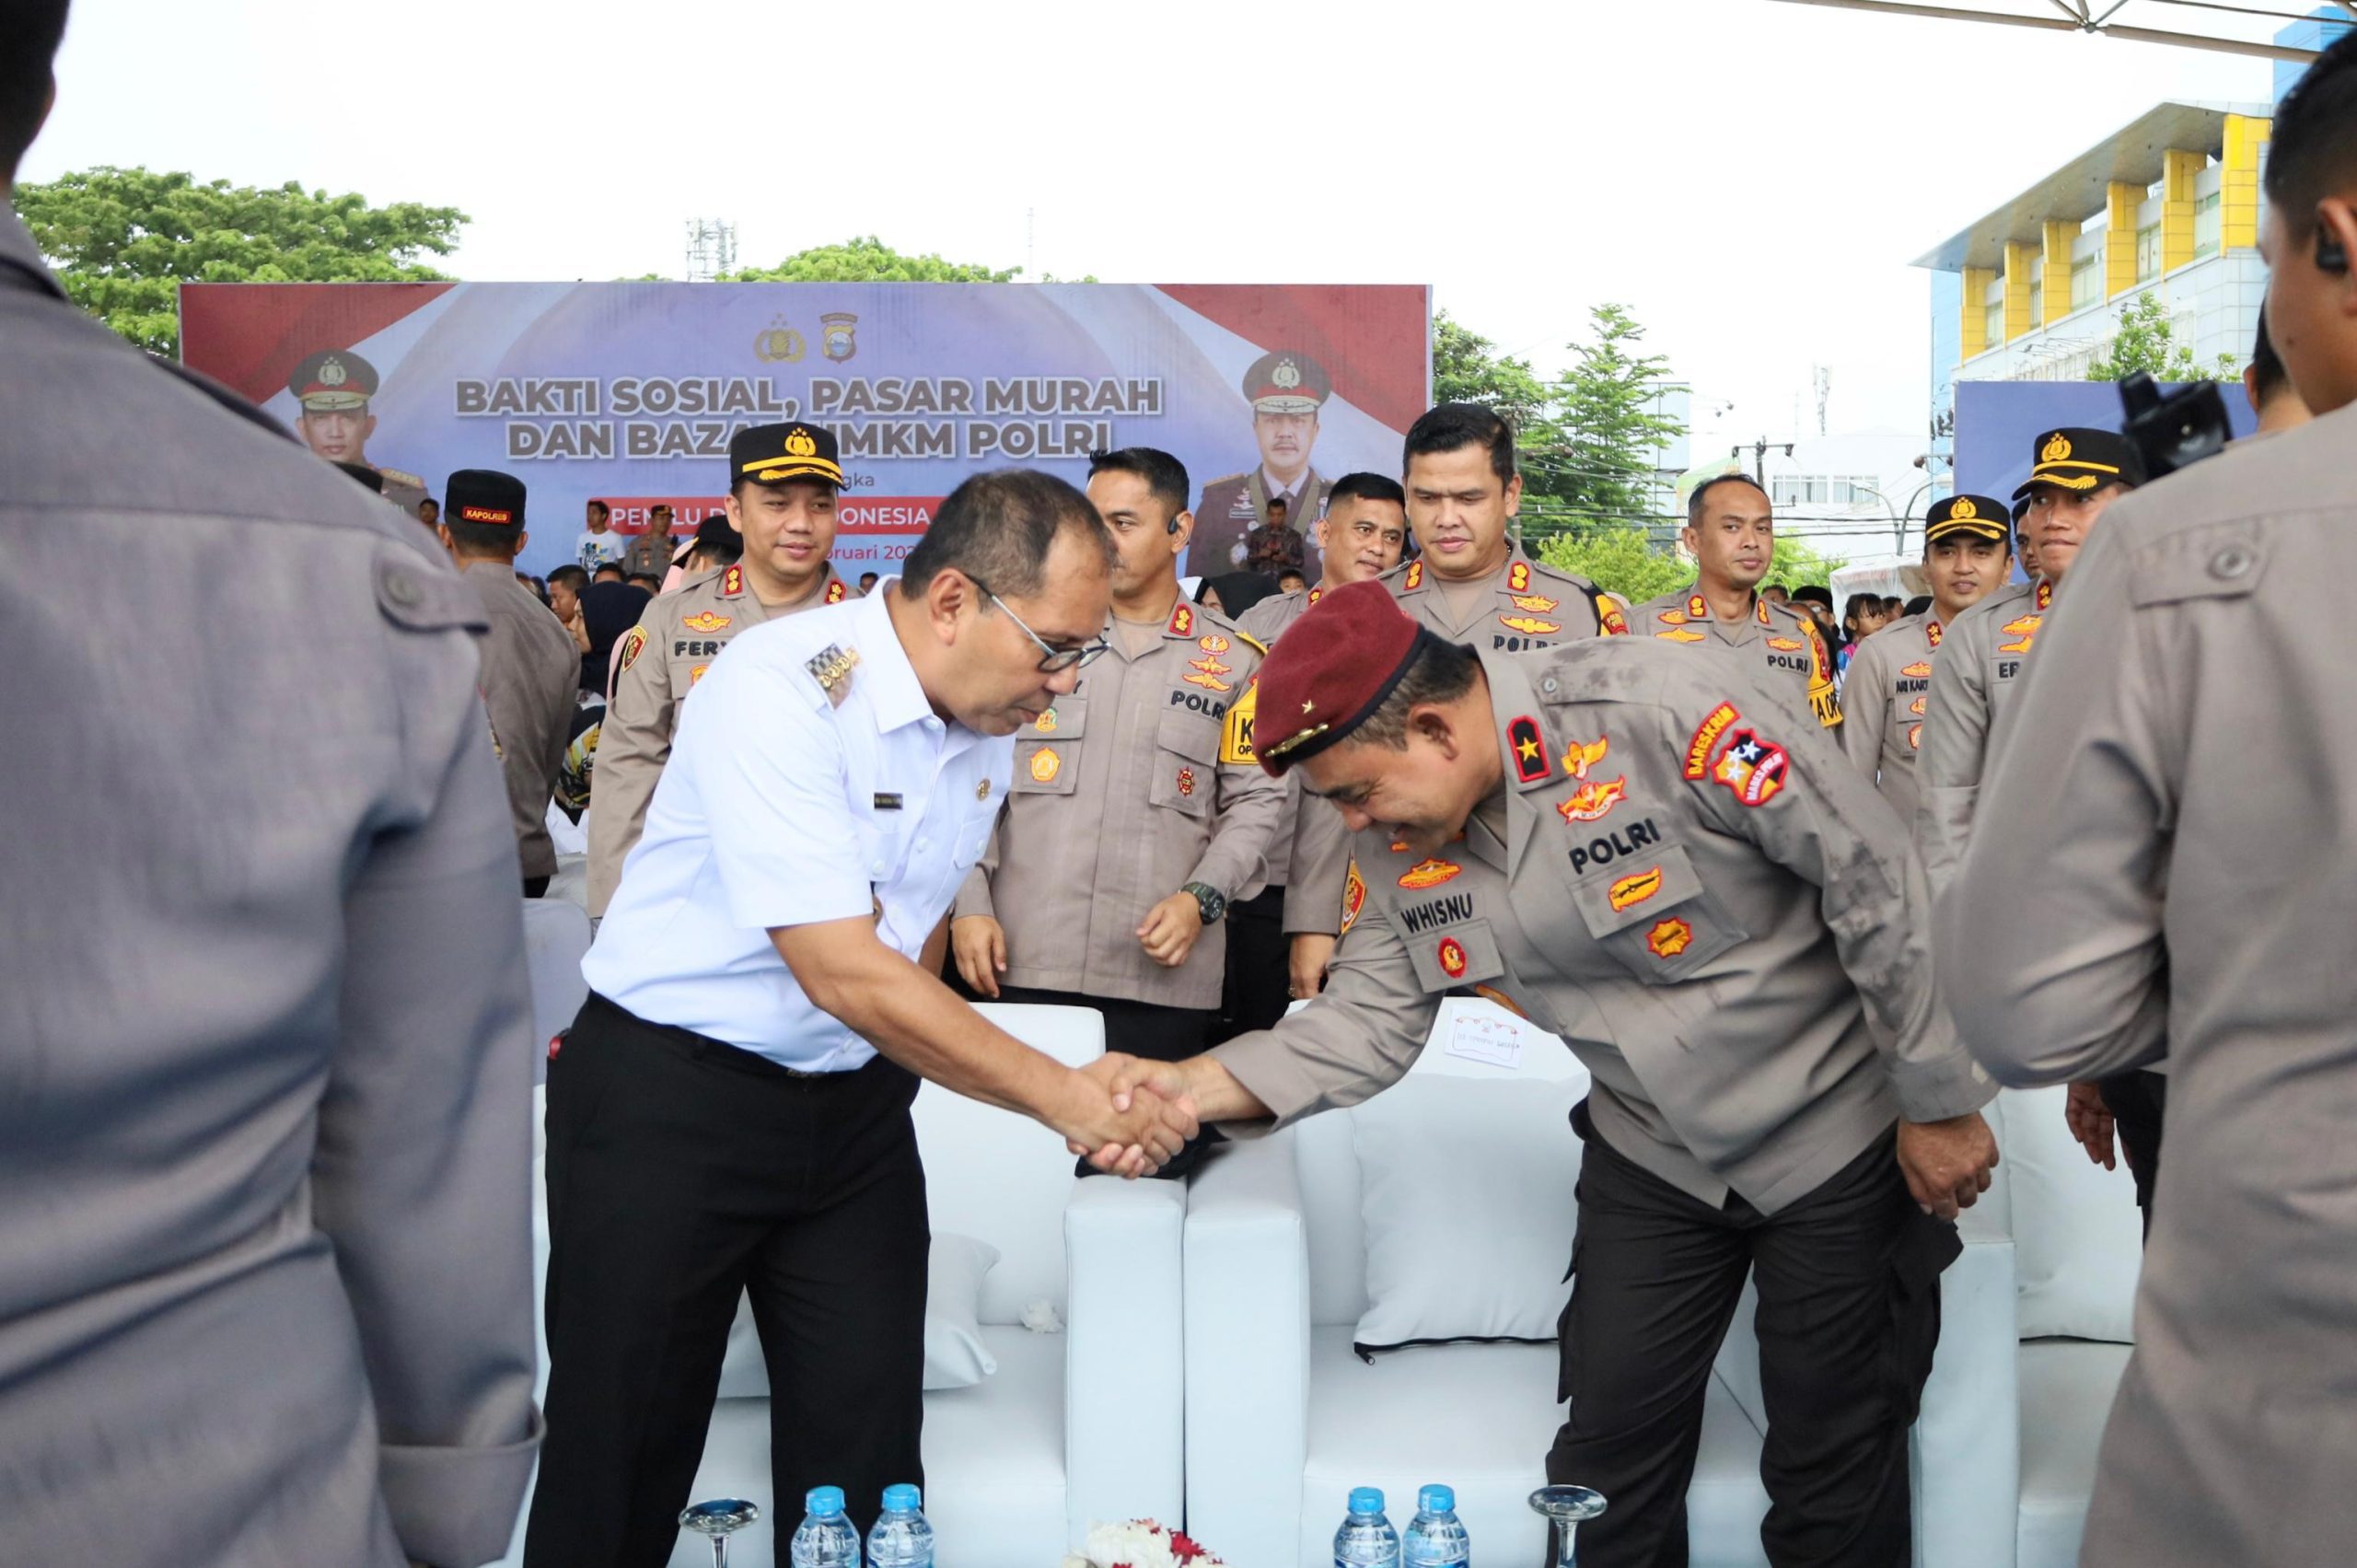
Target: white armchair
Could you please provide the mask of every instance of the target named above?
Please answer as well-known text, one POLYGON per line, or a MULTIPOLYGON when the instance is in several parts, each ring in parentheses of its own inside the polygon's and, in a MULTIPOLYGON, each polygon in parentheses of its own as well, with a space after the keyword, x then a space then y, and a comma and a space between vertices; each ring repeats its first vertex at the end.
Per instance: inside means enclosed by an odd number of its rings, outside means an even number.
MULTIPOLYGON (((924 1085, 912 1111, 926 1167, 933 1231, 977 1237, 1000 1251, 980 1294, 981 1334, 998 1368, 976 1386, 925 1395, 926 1512, 942 1539, 945 1558, 976 1568, 1034 1568, 1057 1562, 1095 1521, 1150 1515, 1176 1520, 1183 1504, 1180 1250, 1186 1192, 1182 1183, 1077 1179, 1062 1142, 1028 1120, 924 1085), (1068 1326, 1063 1333, 1036 1333, 1020 1324, 1026 1306, 1045 1301, 1068 1326)), ((692 1497, 743 1496, 761 1504, 763 1519, 731 1539, 735 1568, 772 1568, 800 1516, 800 1500, 771 1496, 768 1398, 749 1316, 741 1307, 692 1497)), ((1068 1064, 1079 1065, 1103 1053, 1101 1016, 1085 1009, 991 1005, 981 1009, 1003 1028, 1068 1064)), ((543 1197, 535 1193, 536 1287, 544 1279, 548 1242, 543 1197)), ((708 1568, 709 1549, 691 1536, 673 1553, 676 1568, 708 1568)), ((507 1562, 521 1563, 521 1521, 507 1562)))
MULTIPOLYGON (((1353 1353, 1353 1330, 1366 1307, 1367 1241, 1351 1110, 1329 1114, 1225 1153, 1198 1176, 1185 1221, 1188 1530, 1231 1561, 1265 1568, 1321 1562, 1350 1486, 1376 1484, 1399 1507, 1426 1481, 1450 1482, 1481 1560, 1536 1561, 1544 1551, 1543 1523, 1526 1507, 1561 1416, 1551 1344, 1425 1345, 1362 1363, 1353 1353)), ((1919 1563, 1927 1568, 1987 1568, 2011 1560, 2014 1499, 2012 1276, 2010 1245, 1997 1226, 1976 1226, 1944 1281, 1945 1333, 1914 1439, 1919 1563)), ((1764 1416, 1747 1300, 1717 1361, 1688 1510, 1695 1565, 1762 1563, 1758 1530, 1769 1502, 1758 1474, 1764 1416)), ((1428 1048, 1411 1074, 1548 1081, 1576 1089, 1586 1075, 1561 1043, 1527 1026, 1518 1067, 1495 1067, 1428 1048)), ((1444 1008, 1432 1038, 1446 1041, 1458 1013, 1489 1013, 1489 1003, 1453 999, 1444 1008)), ((1570 1204, 1569 1189, 1529 1201, 1570 1204)), ((1547 1133, 1576 1144, 1568 1125, 1547 1133)))

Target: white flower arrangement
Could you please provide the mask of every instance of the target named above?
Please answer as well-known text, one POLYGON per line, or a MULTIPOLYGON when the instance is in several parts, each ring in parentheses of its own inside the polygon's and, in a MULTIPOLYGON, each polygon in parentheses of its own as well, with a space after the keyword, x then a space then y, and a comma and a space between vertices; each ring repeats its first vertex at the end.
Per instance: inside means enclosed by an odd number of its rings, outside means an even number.
POLYGON ((1148 1518, 1108 1525, 1101 1524, 1092 1527, 1081 1554, 1067 1554, 1061 1568, 1225 1568, 1223 1561, 1184 1535, 1148 1518))

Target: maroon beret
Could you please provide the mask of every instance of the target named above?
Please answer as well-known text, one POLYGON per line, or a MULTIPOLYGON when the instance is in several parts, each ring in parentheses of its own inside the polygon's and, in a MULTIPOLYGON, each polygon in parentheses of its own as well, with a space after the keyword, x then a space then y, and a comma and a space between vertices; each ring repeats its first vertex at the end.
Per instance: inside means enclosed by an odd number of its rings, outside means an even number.
POLYGON ((1393 692, 1432 635, 1401 611, 1382 582, 1367 580, 1328 591, 1280 637, 1260 667, 1257 687, 1254 747, 1264 771, 1280 777, 1287 768, 1346 738, 1393 692))

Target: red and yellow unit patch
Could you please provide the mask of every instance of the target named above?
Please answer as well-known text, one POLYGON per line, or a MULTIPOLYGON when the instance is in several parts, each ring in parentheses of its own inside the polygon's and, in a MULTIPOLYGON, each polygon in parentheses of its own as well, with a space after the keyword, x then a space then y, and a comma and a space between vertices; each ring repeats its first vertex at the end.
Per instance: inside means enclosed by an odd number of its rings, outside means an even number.
POLYGON ((1608 738, 1600 737, 1595 743, 1570 742, 1562 760, 1562 767, 1567 775, 1575 780, 1586 779, 1591 767, 1601 761, 1609 752, 1608 738))
POLYGON ((692 667, 690 673, 690 683, 691 687, 696 683, 700 682, 710 668, 709 664, 699 664, 692 667))
POLYGON ((2035 598, 2035 605, 2037 610, 2041 612, 2050 609, 2053 590, 2051 581, 2041 579, 2037 587, 2035 598))
POLYGON ((1658 958, 1668 959, 1682 954, 1690 946, 1692 935, 1691 925, 1683 919, 1673 917, 1658 922, 1647 934, 1646 944, 1649 951, 1658 958))
POLYGON ((1232 673, 1232 668, 1220 662, 1214 657, 1208 656, 1202 658, 1189 661, 1190 668, 1208 675, 1217 676, 1232 673))
POLYGON ((1686 624, 1688 618, 1683 611, 1676 610, 1660 611, 1656 620, 1666 625, 1678 626, 1686 624))
POLYGON ((2018 617, 2003 625, 2001 631, 2014 635, 2015 641, 1998 645, 1999 653, 2026 654, 2031 650, 2042 620, 2042 614, 2033 613, 2018 617))
POLYGON ((1766 645, 1772 649, 1782 652, 1801 652, 1806 645, 1799 640, 1779 636, 1771 636, 1766 640, 1766 645))
POLYGON ((1686 607, 1686 613, 1691 620, 1705 621, 1711 620, 1711 611, 1703 597, 1698 592, 1689 596, 1686 607))
POLYGON ((1437 960, 1444 972, 1451 979, 1462 978, 1469 967, 1469 960, 1465 949, 1456 938, 1444 938, 1438 946, 1436 952, 1437 960))
POLYGON ((1611 883, 1608 890, 1608 906, 1616 912, 1625 911, 1651 899, 1660 892, 1663 883, 1662 867, 1656 866, 1646 871, 1624 877, 1611 883))
POLYGON ((1920 679, 1928 678, 1932 673, 1932 664, 1927 660, 1914 662, 1903 668, 1899 674, 1903 677, 1912 679, 1920 679))
POLYGON ((741 564, 732 564, 726 568, 722 575, 719 591, 722 598, 734 598, 741 596, 744 587, 744 572, 741 564))
POLYGON ((1191 768, 1180 767, 1176 774, 1176 784, 1180 796, 1191 796, 1196 787, 1196 775, 1191 768))
POLYGON ((1353 856, 1349 861, 1343 895, 1340 934, 1346 935, 1363 910, 1366 896, 1366 887, 1353 856))
POLYGON ((1170 634, 1180 636, 1191 636, 1194 618, 1191 606, 1181 600, 1174 609, 1167 629, 1170 634))
POLYGON ((1505 585, 1511 594, 1522 594, 1528 591, 1531 576, 1531 571, 1528 563, 1517 561, 1510 565, 1505 585))
POLYGON ((1401 584, 1401 591, 1413 591, 1421 587, 1423 573, 1423 563, 1420 560, 1411 563, 1401 584))
POLYGON ((1233 690, 1232 683, 1222 680, 1214 676, 1196 671, 1182 676, 1183 682, 1214 691, 1223 693, 1233 690))
POLYGON ((1558 608, 1560 600, 1541 595, 1530 595, 1517 594, 1511 597, 1515 609, 1525 611, 1541 614, 1553 611, 1558 608))
POLYGON ((830 581, 824 596, 824 603, 830 605, 842 603, 848 596, 848 589, 846 585, 839 579, 830 581))
POLYGON ((1034 722, 1034 729, 1042 733, 1051 733, 1056 730, 1059 723, 1055 710, 1051 707, 1040 713, 1034 722))
POLYGON ((1556 808, 1568 825, 1588 824, 1600 820, 1626 798, 1625 776, 1606 780, 1596 780, 1585 784, 1558 804, 1556 808))
POLYGON ((1457 877, 1463 869, 1459 865, 1436 858, 1427 858, 1398 877, 1398 886, 1411 890, 1422 890, 1439 886, 1457 877))
POLYGON ((1501 624, 1511 630, 1530 635, 1539 635, 1558 633, 1562 630, 1559 622, 1528 616, 1502 616, 1498 618, 1501 624))
POLYGON ((644 649, 647 640, 644 626, 633 626, 618 645, 614 655, 615 671, 617 675, 627 671, 644 649))
POLYGON ((1918 717, 1923 716, 1926 712, 1926 697, 1918 696, 1910 705, 1908 711, 1910 714, 1918 717))
MULTIPOLYGON (((1936 619, 1926 621, 1924 628, 1929 645, 1935 651, 1940 645, 1944 634, 1942 623, 1936 619)), ((1928 675, 1928 665, 1924 670, 1928 675)))
POLYGON ((511 509, 473 505, 460 506, 458 512, 459 521, 502 526, 514 526, 517 517, 511 509))
POLYGON ((687 630, 707 633, 722 630, 733 623, 733 618, 707 610, 683 619, 681 624, 687 630))
POLYGON ((1052 782, 1061 771, 1061 757, 1053 748, 1042 748, 1032 753, 1028 762, 1028 771, 1034 781, 1042 784, 1052 782))
POLYGON ((1552 763, 1537 721, 1527 714, 1511 719, 1505 731, 1519 782, 1527 784, 1545 779, 1552 774, 1552 763))
POLYGON ((1712 780, 1727 787, 1741 805, 1750 808, 1765 805, 1782 790, 1789 780, 1790 760, 1783 749, 1762 738, 1748 727, 1731 732, 1711 772, 1712 780))
POLYGON ((1630 634, 1630 629, 1620 607, 1606 600, 1599 614, 1599 634, 1609 636, 1630 634))
POLYGON ((1655 634, 1657 639, 1685 644, 1699 643, 1707 640, 1703 633, 1682 629, 1675 629, 1658 632, 1655 634))
POLYGON ((1685 760, 1684 776, 1689 780, 1700 780, 1708 776, 1711 753, 1721 738, 1739 717, 1739 712, 1732 704, 1722 703, 1706 716, 1690 738, 1685 760))
POLYGON ((1923 726, 1919 723, 1910 726, 1907 735, 1907 741, 1910 750, 1920 749, 1921 737, 1923 726))
POLYGON ((1227 638, 1214 633, 1199 639, 1198 645, 1201 650, 1207 655, 1215 656, 1229 651, 1231 645, 1227 638))

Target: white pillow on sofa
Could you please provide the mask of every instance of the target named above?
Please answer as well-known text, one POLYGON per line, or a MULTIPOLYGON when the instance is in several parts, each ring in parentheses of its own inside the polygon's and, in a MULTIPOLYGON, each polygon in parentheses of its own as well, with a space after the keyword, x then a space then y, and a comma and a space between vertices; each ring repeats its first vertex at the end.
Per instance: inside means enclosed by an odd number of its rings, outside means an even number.
POLYGON ((2112 1171, 2092 1163, 2068 1130, 2064 1114, 2066 1089, 2005 1090, 2001 1097, 2001 1166, 2007 1173, 2017 1281, 2017 1334, 2024 1339, 2063 1337, 2132 1344, 2133 1306, 2142 1263, 2141 1217, 2123 1151, 2112 1171))
MULTIPOLYGON (((998 1249, 974 1237, 937 1233, 932 1238, 928 1265, 928 1293, 924 1329, 924 1389, 928 1391, 970 1387, 996 1372, 996 1362, 981 1339, 978 1318, 979 1294, 983 1279, 1001 1256, 998 1249)), ((719 1398, 767 1398, 771 1390, 749 1300, 741 1297, 732 1324, 717 1394, 719 1398)))
POLYGON ((1353 1338, 1365 1350, 1462 1339, 1504 1339, 1552 1342, 1570 1286, 1564 1277, 1576 1228, 1574 1191, 1582 1148, 1568 1119, 1586 1086, 1585 1078, 1494 1081, 1416 1073, 1347 1113, 1360 1166, 1368 1305, 1353 1338))

